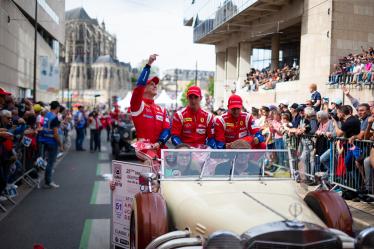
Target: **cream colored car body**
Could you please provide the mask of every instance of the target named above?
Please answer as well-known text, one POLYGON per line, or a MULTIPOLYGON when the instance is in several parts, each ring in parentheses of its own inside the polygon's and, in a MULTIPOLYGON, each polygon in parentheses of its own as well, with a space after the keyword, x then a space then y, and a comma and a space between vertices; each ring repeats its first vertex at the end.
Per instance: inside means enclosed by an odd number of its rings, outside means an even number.
POLYGON ((200 235, 206 238, 212 233, 219 230, 225 230, 233 232, 239 235, 256 226, 272 222, 285 220, 283 217, 292 220, 296 218, 291 215, 290 208, 293 203, 299 203, 303 209, 297 220, 313 223, 325 227, 325 224, 307 207, 302 198, 297 194, 295 183, 292 179, 273 179, 269 178, 264 180, 254 179, 236 179, 232 181, 226 180, 166 180, 161 180, 161 193, 165 200, 174 225, 176 229, 181 230, 189 228, 194 235, 200 235), (277 214, 268 208, 267 206, 279 213, 277 214))

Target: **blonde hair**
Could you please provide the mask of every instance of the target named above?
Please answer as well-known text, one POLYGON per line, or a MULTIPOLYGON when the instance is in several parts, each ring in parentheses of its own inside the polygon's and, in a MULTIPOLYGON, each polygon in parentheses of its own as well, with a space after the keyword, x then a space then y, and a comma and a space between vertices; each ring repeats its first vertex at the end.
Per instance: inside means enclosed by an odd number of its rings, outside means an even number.
POLYGON ((309 84, 311 85, 309 86, 312 90, 316 91, 317 89, 317 85, 315 83, 311 83, 313 84, 309 84))

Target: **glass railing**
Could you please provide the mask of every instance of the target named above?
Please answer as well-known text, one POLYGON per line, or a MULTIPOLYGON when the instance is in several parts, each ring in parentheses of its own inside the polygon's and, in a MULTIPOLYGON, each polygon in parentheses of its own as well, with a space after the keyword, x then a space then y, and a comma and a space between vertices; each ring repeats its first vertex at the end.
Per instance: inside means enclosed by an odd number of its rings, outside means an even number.
POLYGON ((195 17, 196 18, 194 26, 194 40, 195 42, 199 40, 233 17, 241 12, 251 6, 259 0, 211 0, 209 1, 202 1, 198 7, 197 13, 195 17))

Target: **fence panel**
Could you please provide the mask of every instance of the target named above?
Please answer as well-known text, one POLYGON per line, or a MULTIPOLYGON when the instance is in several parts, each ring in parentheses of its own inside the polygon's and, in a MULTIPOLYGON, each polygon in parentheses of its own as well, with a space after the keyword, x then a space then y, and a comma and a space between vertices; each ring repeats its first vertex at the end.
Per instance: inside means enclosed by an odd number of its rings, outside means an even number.
POLYGON ((370 164, 370 152, 374 142, 366 140, 357 140, 352 144, 345 138, 338 138, 330 139, 323 136, 293 136, 286 137, 286 145, 291 151, 291 155, 297 170, 301 176, 301 179, 307 181, 313 179, 316 172, 326 172, 331 183, 352 191, 374 195, 374 189, 373 168, 370 164))

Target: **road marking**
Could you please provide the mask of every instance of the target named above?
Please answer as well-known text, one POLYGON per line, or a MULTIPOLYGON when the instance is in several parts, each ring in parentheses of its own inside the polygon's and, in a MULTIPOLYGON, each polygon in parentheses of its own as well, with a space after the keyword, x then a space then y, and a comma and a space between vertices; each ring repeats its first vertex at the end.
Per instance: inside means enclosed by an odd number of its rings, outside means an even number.
POLYGON ((96 173, 97 176, 100 176, 106 174, 110 174, 111 172, 111 167, 110 163, 98 163, 96 173))
POLYGON ((108 147, 104 145, 105 146, 101 146, 101 151, 103 152, 107 152, 108 151, 108 147))
POLYGON ((105 161, 109 160, 109 156, 108 153, 106 153, 100 152, 99 155, 99 160, 105 160, 105 161))
POLYGON ((92 224, 92 220, 90 219, 86 219, 88 220, 85 220, 84 226, 81 238, 80 243, 79 249, 87 249, 88 247, 89 240, 92 224))
POLYGON ((110 219, 87 219, 85 222, 84 227, 81 238, 79 249, 109 249, 110 247, 110 219))
POLYGON ((94 187, 93 190, 91 197, 90 204, 94 205, 95 204, 111 204, 111 194, 109 185, 107 181, 95 181, 94 187))

